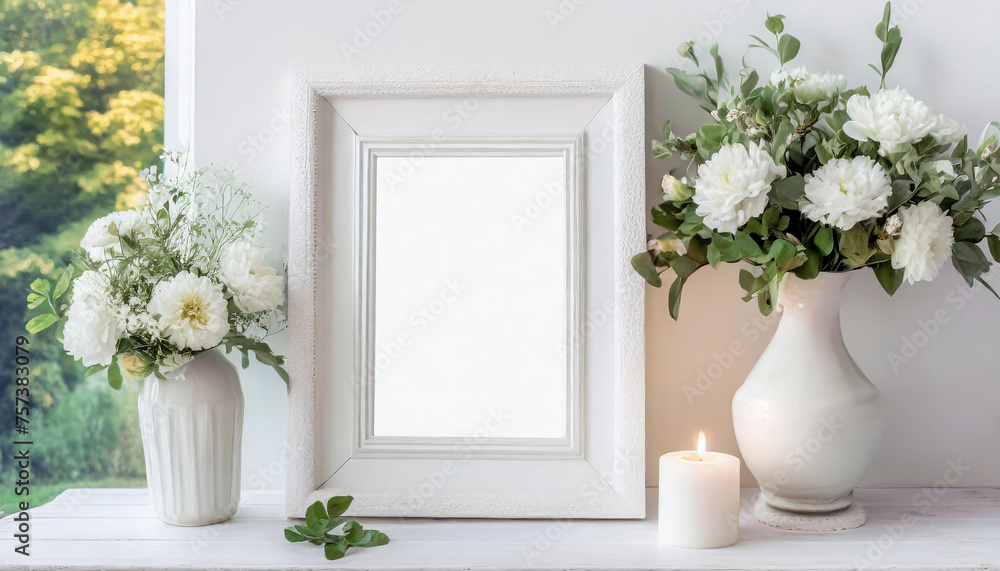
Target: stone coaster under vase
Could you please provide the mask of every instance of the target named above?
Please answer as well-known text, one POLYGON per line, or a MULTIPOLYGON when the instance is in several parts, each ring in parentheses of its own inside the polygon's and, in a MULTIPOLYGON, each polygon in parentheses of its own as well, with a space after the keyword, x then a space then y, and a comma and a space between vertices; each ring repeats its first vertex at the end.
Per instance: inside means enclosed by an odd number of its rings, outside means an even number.
POLYGON ((842 531, 857 528, 865 524, 867 520, 867 514, 863 508, 858 502, 854 501, 848 507, 838 511, 822 513, 801 513, 787 511, 775 508, 766 503, 763 496, 758 496, 754 506, 754 514, 758 521, 775 528, 792 531, 817 532, 825 532, 842 531))

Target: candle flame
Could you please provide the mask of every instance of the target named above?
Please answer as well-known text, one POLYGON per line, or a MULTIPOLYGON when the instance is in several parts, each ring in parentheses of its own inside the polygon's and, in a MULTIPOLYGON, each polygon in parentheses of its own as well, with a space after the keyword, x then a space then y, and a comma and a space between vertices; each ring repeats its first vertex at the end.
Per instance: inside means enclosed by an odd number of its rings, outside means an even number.
POLYGON ((705 453, 706 449, 706 441, 704 432, 700 431, 698 436, 697 445, 697 450, 699 457, 705 453))

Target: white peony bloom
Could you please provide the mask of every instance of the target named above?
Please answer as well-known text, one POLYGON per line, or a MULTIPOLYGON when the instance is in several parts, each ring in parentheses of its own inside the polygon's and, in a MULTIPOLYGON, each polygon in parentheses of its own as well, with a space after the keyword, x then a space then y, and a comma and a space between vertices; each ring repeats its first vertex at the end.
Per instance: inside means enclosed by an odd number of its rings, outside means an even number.
POLYGON ((241 311, 253 313, 275 309, 284 302, 284 281, 274 268, 270 266, 265 258, 263 250, 246 242, 240 241, 230 246, 223 255, 221 261, 221 280, 233 294, 234 302, 241 311))
POLYGON ((95 221, 88 229, 80 245, 87 253, 89 258, 97 263, 125 253, 119 236, 126 236, 137 238, 147 235, 150 229, 140 213, 134 210, 113 212, 95 221), (112 224, 115 229, 112 233, 112 224))
POLYGON ((922 102, 914 98, 901 88, 896 88, 891 90, 882 89, 871 96, 855 95, 847 102, 846 109, 851 120, 844 124, 843 129, 848 136, 859 141, 873 140, 880 144, 879 153, 884 156, 899 150, 907 144, 920 140, 933 132, 939 125, 939 116, 934 110, 922 102))
POLYGON ((168 340, 179 349, 189 349, 197 351, 217 346, 230 329, 227 304, 221 285, 214 282, 206 277, 201 277, 186 271, 182 271, 167 281, 159 283, 154 289, 148 307, 149 314, 157 315, 160 328, 168 340))
POLYGON ((749 147, 739 144, 729 144, 724 146, 708 161, 699 167, 693 199, 697 206, 696 213, 704 218, 706 226, 720 232, 734 232, 751 218, 760 215, 766 208, 772 182, 787 175, 784 165, 777 165, 760 142, 751 142, 749 147))
POLYGON ((843 75, 835 75, 831 73, 817 74, 810 74, 803 68, 798 68, 792 72, 791 77, 793 81, 793 90, 796 100, 801 103, 813 105, 823 101, 832 100, 837 94, 846 89, 846 80, 843 75))
POLYGON ((921 281, 929 281, 936 278, 940 270, 951 257, 954 240, 953 220, 935 204, 929 201, 925 201, 900 209, 899 213, 902 223, 899 236, 895 241, 890 265, 895 269, 903 268, 906 281, 911 284, 921 281))
POLYGON ((940 143, 957 144, 966 136, 967 132, 966 126, 961 122, 955 119, 940 113, 937 117, 937 125, 931 133, 940 143))
POLYGON ((124 324, 119 310, 111 302, 105 277, 94 271, 86 271, 73 282, 72 302, 66 313, 67 320, 64 326, 62 343, 68 354, 81 361, 84 366, 109 365, 116 351, 116 346, 124 331, 124 324))
POLYGON ((883 168, 869 157, 860 156, 852 159, 835 159, 805 177, 805 192, 800 201, 800 210, 808 219, 837 227, 845 231, 862 221, 876 217, 886 208, 892 191, 890 178, 883 168))

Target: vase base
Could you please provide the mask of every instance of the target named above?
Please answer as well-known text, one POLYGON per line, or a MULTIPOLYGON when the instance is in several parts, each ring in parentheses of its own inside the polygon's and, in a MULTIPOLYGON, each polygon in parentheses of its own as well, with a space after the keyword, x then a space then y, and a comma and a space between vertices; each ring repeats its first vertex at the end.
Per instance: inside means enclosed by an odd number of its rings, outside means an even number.
POLYGON ((210 518, 203 520, 194 520, 181 522, 175 521, 171 521, 158 517, 161 522, 171 526, 182 527, 200 527, 218 524, 231 520, 234 514, 224 516, 220 516, 216 518, 210 518))
POLYGON ((867 514, 860 504, 854 500, 847 508, 836 511, 824 513, 800 513, 781 510, 767 504, 762 496, 758 496, 754 506, 754 514, 758 521, 774 528, 792 531, 817 532, 828 532, 849 530, 863 526, 867 520, 867 514))

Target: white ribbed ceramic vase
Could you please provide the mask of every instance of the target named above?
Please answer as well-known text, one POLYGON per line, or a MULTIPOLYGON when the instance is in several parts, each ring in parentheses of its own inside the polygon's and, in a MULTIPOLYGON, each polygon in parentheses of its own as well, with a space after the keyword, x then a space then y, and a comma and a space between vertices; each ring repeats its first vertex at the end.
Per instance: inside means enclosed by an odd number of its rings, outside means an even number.
POLYGON ((238 509, 240 489, 241 443, 244 400, 236 368, 216 349, 199 354, 162 380, 152 376, 146 378, 138 399, 139 413, 149 491, 158 518, 167 524, 185 526, 202 526, 229 520, 238 509))
MULTIPOLYGON (((851 273, 821 273, 815 280, 801 280, 788 273, 781 283, 779 296, 780 322, 771 341, 733 400, 734 427, 742 456, 761 487, 761 498, 769 507, 797 514, 822 514, 827 521, 830 513, 845 510, 852 505, 854 488, 871 466, 880 445, 882 426, 879 391, 865 376, 850 355, 843 339, 839 315, 843 292, 851 273)), ((864 511, 855 505, 850 521, 835 522, 828 528, 801 520, 795 529, 843 529, 864 524, 864 511)), ((787 523, 789 518, 778 518, 787 523)))

